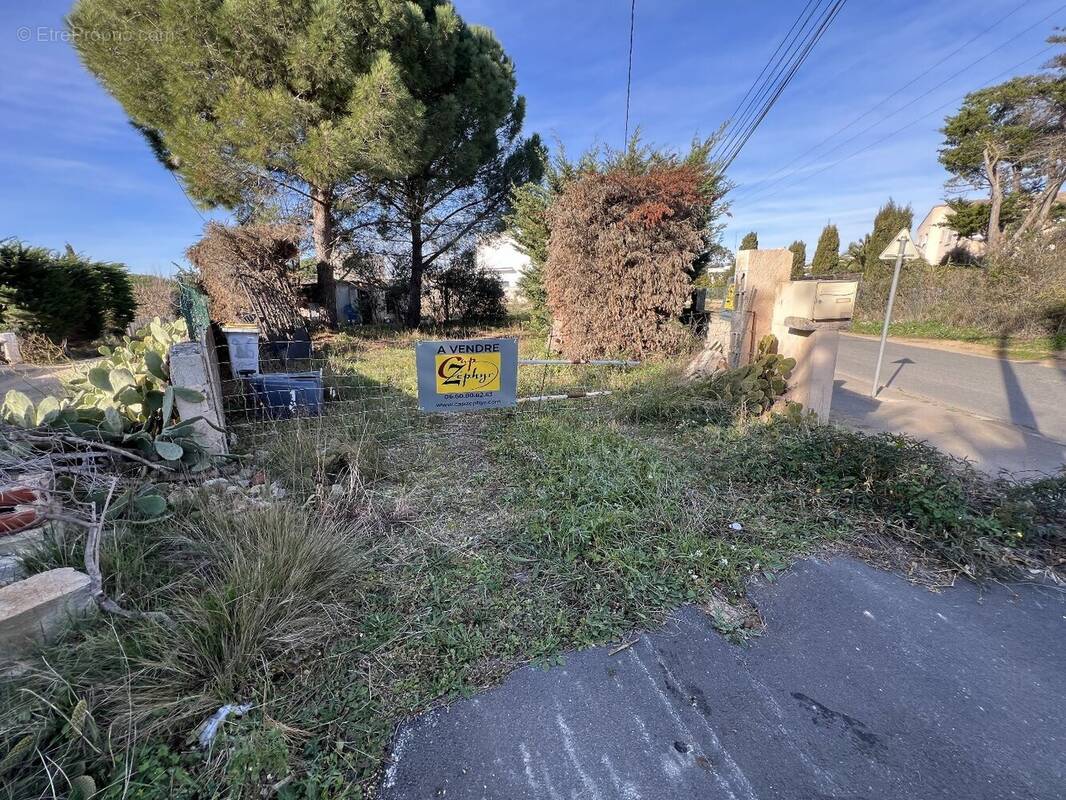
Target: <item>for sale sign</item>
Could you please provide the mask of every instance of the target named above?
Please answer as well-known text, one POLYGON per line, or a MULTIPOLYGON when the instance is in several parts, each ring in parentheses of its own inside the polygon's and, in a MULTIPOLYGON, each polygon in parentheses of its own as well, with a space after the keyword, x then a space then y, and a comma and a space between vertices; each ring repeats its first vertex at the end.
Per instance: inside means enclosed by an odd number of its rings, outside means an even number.
POLYGON ((423 412, 461 412, 515 406, 517 391, 517 341, 512 339, 476 339, 420 342, 416 344, 416 357, 419 406, 423 412))

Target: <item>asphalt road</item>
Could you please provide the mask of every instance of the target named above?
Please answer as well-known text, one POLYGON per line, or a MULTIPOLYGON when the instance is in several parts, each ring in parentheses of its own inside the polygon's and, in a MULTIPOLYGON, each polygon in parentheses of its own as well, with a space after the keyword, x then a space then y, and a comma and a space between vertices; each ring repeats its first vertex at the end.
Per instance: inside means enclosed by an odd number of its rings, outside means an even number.
POLYGON ((868 432, 900 432, 922 439, 948 453, 971 460, 979 468, 995 475, 1005 471, 1024 480, 1058 472, 1066 462, 1066 365, 1052 366, 1029 362, 1016 362, 892 342, 888 343, 882 373, 883 388, 875 400, 869 396, 878 343, 874 340, 845 336, 840 341, 831 415, 837 421, 868 432))
POLYGON ((767 622, 766 634, 745 646, 732 645, 715 632, 707 616, 689 607, 670 624, 613 656, 604 647, 568 655, 565 665, 547 670, 524 667, 495 689, 422 716, 398 730, 382 784, 382 800, 470 799, 699 800, 814 800, 818 798, 940 798, 1052 800, 1063 797, 1066 775, 1066 595, 1048 587, 990 588, 985 595, 968 582, 936 594, 853 560, 803 561, 775 585, 754 585, 751 592, 767 622))
MULTIPOLYGON (((882 385, 993 419, 1011 423, 1066 444, 1066 363, 1053 366, 1032 362, 1017 362, 888 341, 881 376, 882 385)), ((842 336, 838 353, 837 374, 871 381, 877 355, 878 343, 876 339, 842 336)))

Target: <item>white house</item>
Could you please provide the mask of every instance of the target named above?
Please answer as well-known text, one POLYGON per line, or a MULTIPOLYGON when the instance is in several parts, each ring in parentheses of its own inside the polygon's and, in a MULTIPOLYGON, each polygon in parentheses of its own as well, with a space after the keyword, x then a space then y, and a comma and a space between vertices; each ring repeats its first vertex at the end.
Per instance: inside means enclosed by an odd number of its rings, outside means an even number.
POLYGON ((513 238, 505 234, 496 234, 484 238, 477 244, 475 258, 478 266, 496 274, 500 279, 508 300, 517 296, 519 279, 531 263, 530 258, 519 249, 513 238))
MULTIPOLYGON (((920 253, 928 264, 938 265, 944 262, 950 252, 965 253, 974 258, 982 256, 986 245, 980 238, 971 238, 961 237, 953 230, 947 226, 948 217, 952 210, 948 204, 942 203, 933 207, 918 226, 916 233, 916 245, 920 253)), ((977 200, 976 202, 988 202, 985 200, 977 200)))

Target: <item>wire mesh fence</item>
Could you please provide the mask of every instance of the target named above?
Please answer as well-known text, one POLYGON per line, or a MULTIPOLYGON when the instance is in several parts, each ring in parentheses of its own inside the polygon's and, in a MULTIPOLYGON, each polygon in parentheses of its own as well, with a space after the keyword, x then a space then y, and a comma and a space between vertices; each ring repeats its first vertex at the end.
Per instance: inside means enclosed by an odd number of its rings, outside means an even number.
POLYGON ((367 326, 298 343, 259 341, 252 331, 252 359, 242 347, 239 334, 220 337, 217 346, 226 423, 242 450, 276 446, 280 436, 298 435, 313 440, 334 439, 339 431, 357 441, 369 432, 382 441, 445 429, 477 434, 483 427, 485 417, 550 413, 574 404, 588 413, 597 413, 608 396, 632 384, 643 368, 638 361, 608 359, 585 363, 569 363, 553 351, 549 335, 514 327, 493 329, 453 327, 440 331, 412 333, 367 326), (519 350, 518 403, 513 408, 449 415, 420 412, 414 349, 419 340, 470 339, 483 337, 516 338, 519 350))

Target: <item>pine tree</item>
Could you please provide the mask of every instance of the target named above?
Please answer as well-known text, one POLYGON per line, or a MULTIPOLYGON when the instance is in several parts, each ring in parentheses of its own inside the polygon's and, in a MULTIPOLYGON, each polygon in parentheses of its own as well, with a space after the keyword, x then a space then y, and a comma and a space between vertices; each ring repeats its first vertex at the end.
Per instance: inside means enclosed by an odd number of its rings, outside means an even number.
POLYGON ((804 241, 800 240, 796 240, 788 247, 793 255, 792 266, 790 275, 791 279, 796 280, 804 277, 806 264, 806 245, 804 241))
MULTIPOLYGON (((489 29, 466 25, 452 5, 434 0, 407 3, 409 16, 415 19, 397 53, 398 64, 412 96, 423 107, 425 124, 417 130, 414 164, 398 178, 386 178, 363 187, 373 210, 369 218, 375 234, 386 242, 401 242, 408 256, 406 265, 407 293, 405 325, 417 328, 421 316, 422 276, 434 265, 472 243, 476 236, 498 230, 509 207, 511 187, 538 180, 543 172, 543 149, 538 136, 520 137, 525 113, 525 98, 516 95, 515 67, 489 29)), ((386 243, 383 255, 393 255, 386 243)))
POLYGON ((879 256, 902 229, 911 227, 913 219, 913 212, 910 206, 899 206, 891 197, 887 203, 880 208, 874 220, 873 230, 866 245, 865 254, 864 273, 868 275, 883 267, 879 260, 879 256))
MULTIPOLYGON (((205 206, 238 209, 281 198, 309 203, 320 296, 326 309, 334 311, 333 268, 338 262, 340 188, 357 175, 400 175, 417 163, 419 139, 426 123, 441 124, 424 118, 425 106, 413 97, 407 83, 414 83, 398 63, 416 45, 426 23, 405 0, 355 0, 343 3, 225 3, 194 0, 78 0, 69 18, 73 41, 84 64, 115 97, 165 166, 177 173, 189 194, 205 206)), ((452 47, 477 62, 477 51, 464 50, 456 21, 445 22, 452 47)), ((463 108, 452 112, 464 120, 463 108)))
POLYGON ((758 237, 756 231, 751 231, 743 237, 737 250, 757 250, 759 247, 758 237))
POLYGON ((840 239, 837 226, 833 224, 827 224, 821 233, 812 263, 811 274, 816 275, 825 275, 834 273, 839 267, 839 255, 840 239))

